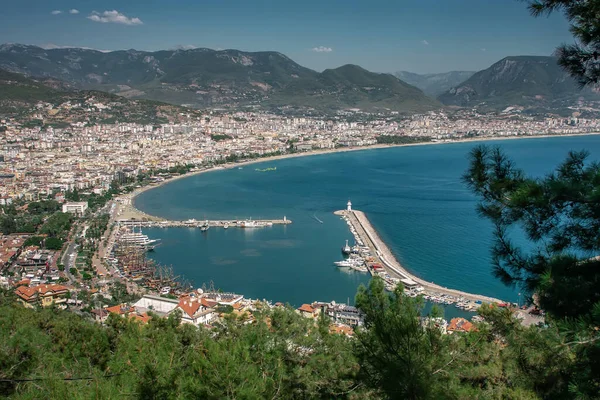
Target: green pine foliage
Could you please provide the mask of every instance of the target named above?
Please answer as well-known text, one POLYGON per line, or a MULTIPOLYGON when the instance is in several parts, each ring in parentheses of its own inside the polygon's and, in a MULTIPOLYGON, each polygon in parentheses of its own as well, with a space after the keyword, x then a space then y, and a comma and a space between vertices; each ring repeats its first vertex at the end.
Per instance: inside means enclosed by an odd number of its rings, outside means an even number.
MULTIPOLYGON (((495 243, 492 249, 495 273, 505 284, 518 286, 531 295, 535 303, 547 312, 548 328, 544 340, 555 342, 555 355, 570 354, 565 365, 570 368, 562 374, 570 393, 581 398, 597 398, 600 394, 600 294, 599 286, 600 274, 600 164, 587 161, 588 152, 570 152, 566 160, 552 173, 542 178, 527 177, 499 148, 480 146, 472 150, 470 167, 463 180, 480 197, 479 212, 495 225, 495 243), (510 237, 517 229, 521 229, 534 247, 528 251, 514 244, 510 237)), ((546 365, 531 365, 530 372, 539 369, 539 375, 550 377, 557 373, 546 365)), ((555 385, 551 378, 549 384, 555 385)))
POLYGON ((352 354, 350 340, 343 336, 333 335, 292 311, 285 309, 259 314, 257 323, 249 325, 230 317, 212 331, 179 323, 178 314, 167 318, 153 318, 146 326, 120 317, 110 316, 105 328, 72 313, 53 310, 32 310, 17 306, 5 296, 0 307, 0 393, 17 398, 35 398, 74 399, 131 397, 149 399, 192 398, 216 399, 309 398, 365 398, 368 392, 355 382, 358 365, 352 354))

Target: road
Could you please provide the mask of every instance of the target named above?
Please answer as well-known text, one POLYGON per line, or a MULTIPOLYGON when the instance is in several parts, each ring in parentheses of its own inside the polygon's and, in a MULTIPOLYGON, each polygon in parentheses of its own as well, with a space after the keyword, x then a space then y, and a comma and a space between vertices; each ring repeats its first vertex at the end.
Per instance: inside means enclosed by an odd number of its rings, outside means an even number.
POLYGON ((77 252, 77 245, 73 239, 69 243, 61 259, 61 263, 65 266, 65 274, 71 283, 76 280, 70 272, 70 268, 75 267, 75 263, 77 252))

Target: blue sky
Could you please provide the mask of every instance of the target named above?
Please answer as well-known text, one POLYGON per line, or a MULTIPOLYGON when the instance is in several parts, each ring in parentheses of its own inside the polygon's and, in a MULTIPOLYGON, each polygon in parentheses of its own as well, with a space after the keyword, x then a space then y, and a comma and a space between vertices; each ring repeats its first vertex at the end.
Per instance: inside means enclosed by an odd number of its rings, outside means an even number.
POLYGON ((87 47, 105 50, 130 49, 149 50, 170 49, 179 46, 192 46, 219 49, 232 48, 249 51, 272 50, 280 51, 304 66, 320 71, 350 63, 378 72, 390 72, 401 70, 423 73, 482 69, 508 55, 550 55, 558 44, 572 41, 567 22, 560 14, 536 19, 530 16, 525 3, 515 0, 378 0, 359 1, 349 0, 135 0, 21 0, 7 1, 0 16, 0 41, 30 44, 87 47))

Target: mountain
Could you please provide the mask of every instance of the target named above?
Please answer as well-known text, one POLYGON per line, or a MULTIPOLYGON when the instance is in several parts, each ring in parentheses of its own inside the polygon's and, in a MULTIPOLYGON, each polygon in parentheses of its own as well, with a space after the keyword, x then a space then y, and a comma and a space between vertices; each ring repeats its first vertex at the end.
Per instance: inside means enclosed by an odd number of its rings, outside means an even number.
POLYGON ((476 72, 470 71, 453 71, 444 73, 428 74, 418 74, 405 71, 397 71, 394 75, 401 80, 422 90, 426 95, 435 97, 460 84, 472 76, 476 72))
POLYGON ((117 121, 139 122, 147 124, 164 123, 178 119, 183 114, 190 115, 192 110, 169 104, 146 100, 134 100, 101 91, 73 89, 70 85, 52 78, 43 78, 33 79, 20 74, 0 69, 0 117, 10 117, 22 122, 31 121, 32 115, 36 115, 35 120, 41 117, 44 124, 60 126, 65 126, 72 122, 101 123, 111 123, 117 121), (38 103, 45 103, 39 108, 38 103))
POLYGON ((486 69, 478 72, 464 82, 440 95, 438 98, 443 104, 469 107, 481 104, 490 108, 501 108, 509 106, 550 107, 572 103, 580 96, 598 98, 591 90, 580 90, 576 83, 557 63, 556 58, 541 56, 514 56, 505 58, 486 69))
POLYGON ((340 109, 345 108, 355 108, 367 110, 383 109, 396 110, 407 112, 421 112, 441 107, 441 105, 428 97, 419 89, 404 82, 389 74, 376 73, 370 72, 358 66, 349 64, 333 69, 328 69, 317 75, 313 81, 299 81, 291 83, 283 87, 274 104, 289 104, 307 107, 318 105, 322 108, 340 109))
POLYGON ((88 49, 72 48, 43 49, 35 46, 12 44, 0 45, 0 68, 34 77, 52 77, 81 88, 102 90, 132 98, 143 98, 199 107, 216 106, 241 106, 254 105, 311 107, 321 109, 360 108, 366 110, 378 110, 387 109, 406 112, 426 111, 439 108, 441 104, 425 95, 418 89, 388 74, 376 74, 355 66, 349 65, 319 73, 301 66, 283 54, 276 52, 244 52, 237 50, 225 50, 219 51, 203 48, 187 50, 168 50, 148 52, 134 50, 103 52, 88 49))
POLYGON ((40 81, 30 79, 20 74, 8 72, 0 69, 0 102, 7 102, 12 101, 16 102, 29 103, 39 101, 52 101, 61 95, 60 91, 45 84, 40 81))

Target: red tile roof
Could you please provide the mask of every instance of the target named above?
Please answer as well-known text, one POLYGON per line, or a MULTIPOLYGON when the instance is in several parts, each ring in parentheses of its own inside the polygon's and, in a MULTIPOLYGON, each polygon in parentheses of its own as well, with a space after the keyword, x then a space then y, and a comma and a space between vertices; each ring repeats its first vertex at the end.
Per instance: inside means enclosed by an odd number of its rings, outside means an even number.
POLYGON ((468 332, 476 328, 474 326, 471 322, 463 318, 453 318, 447 328, 448 331, 455 331, 468 332))
POLYGON ((114 313, 120 315, 127 314, 133 311, 133 309, 125 304, 122 304, 114 306, 110 307, 107 307, 106 310, 110 313, 114 313))
POLYGON ((313 314, 315 310, 314 309, 311 305, 305 304, 302 305, 302 306, 298 308, 299 311, 313 314))
POLYGON ((194 314, 199 310, 202 305, 201 302, 194 298, 188 297, 186 298, 182 298, 179 302, 178 307, 186 314, 191 318, 193 318, 194 314))
POLYGON ((210 308, 216 307, 219 303, 215 301, 209 300, 205 298, 201 298, 200 303, 201 301, 201 305, 205 307, 210 308))
POLYGON ((37 294, 37 292, 35 288, 30 288, 26 286, 20 286, 15 290, 15 294, 21 298, 26 301, 28 301, 34 298, 37 294))
POLYGON ((36 287, 37 291, 43 296, 50 294, 59 294, 66 293, 69 289, 65 286, 57 284, 44 284, 36 287))

